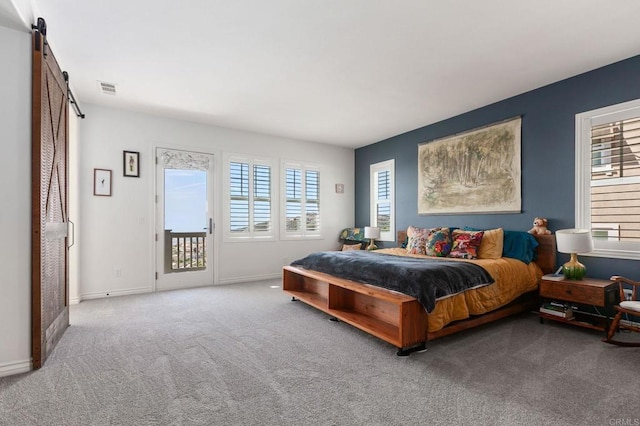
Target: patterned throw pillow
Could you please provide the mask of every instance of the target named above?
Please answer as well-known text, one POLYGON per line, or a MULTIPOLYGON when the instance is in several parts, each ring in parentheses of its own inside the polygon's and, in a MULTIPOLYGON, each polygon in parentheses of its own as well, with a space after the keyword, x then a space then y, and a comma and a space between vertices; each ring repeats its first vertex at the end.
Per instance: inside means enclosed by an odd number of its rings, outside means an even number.
POLYGON ((456 258, 471 259, 475 259, 478 257, 478 253, 484 232, 482 231, 469 231, 455 230, 452 236, 453 242, 453 246, 449 255, 449 257, 456 258))
POLYGON ((407 230, 408 240, 406 248, 408 253, 413 254, 420 254, 432 256, 444 257, 448 255, 451 248, 451 240, 449 228, 420 228, 409 226, 407 230))
POLYGON ((452 248, 452 240, 449 228, 441 228, 432 231, 428 236, 425 245, 425 254, 429 256, 442 257, 446 257, 450 252, 452 248))
POLYGON ((409 226, 407 229, 407 235, 408 239, 406 247, 407 253, 412 254, 425 254, 426 238, 431 229, 425 228, 420 228, 409 226))

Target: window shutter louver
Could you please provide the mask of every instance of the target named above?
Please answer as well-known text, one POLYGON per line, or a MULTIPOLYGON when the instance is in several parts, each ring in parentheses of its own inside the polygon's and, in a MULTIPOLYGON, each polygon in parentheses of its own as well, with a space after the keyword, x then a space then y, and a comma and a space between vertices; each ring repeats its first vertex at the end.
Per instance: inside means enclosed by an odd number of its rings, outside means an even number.
POLYGON ((320 171, 312 167, 293 163, 282 162, 282 171, 284 178, 284 215, 282 219, 284 223, 280 236, 285 239, 296 238, 317 238, 321 236, 320 201, 320 171))
POLYGON ((395 241, 396 237, 395 230, 394 180, 395 168, 395 160, 392 159, 370 165, 370 225, 380 228, 380 240, 385 241, 395 241))
POLYGON ((272 208, 272 174, 270 165, 251 159, 247 159, 237 156, 233 156, 228 159, 228 226, 225 232, 225 238, 235 238, 243 240, 255 238, 273 238, 272 208))
POLYGON ((320 200, 319 195, 320 181, 319 172, 307 170, 305 176, 305 190, 306 202, 305 206, 306 220, 306 231, 319 231, 320 227, 320 200))
POLYGON ((254 232, 269 232, 271 229, 271 169, 269 166, 259 165, 255 165, 254 170, 253 187, 254 185, 253 206, 253 215, 254 232))
POLYGON ((286 168, 286 231, 297 231, 301 230, 302 200, 302 192, 301 169, 286 168))
POLYGON ((377 173, 377 185, 376 226, 379 227, 381 232, 389 232, 391 223, 390 222, 391 208, 390 197, 391 193, 390 182, 390 172, 386 170, 377 173))
POLYGON ((231 162, 229 168, 229 172, 230 212, 230 232, 235 233, 245 233, 249 232, 249 167, 248 163, 231 162))
POLYGON ((595 242, 599 240, 606 241, 640 241, 640 117, 614 121, 591 127, 591 141, 590 152, 591 156, 590 209, 592 234, 595 242))

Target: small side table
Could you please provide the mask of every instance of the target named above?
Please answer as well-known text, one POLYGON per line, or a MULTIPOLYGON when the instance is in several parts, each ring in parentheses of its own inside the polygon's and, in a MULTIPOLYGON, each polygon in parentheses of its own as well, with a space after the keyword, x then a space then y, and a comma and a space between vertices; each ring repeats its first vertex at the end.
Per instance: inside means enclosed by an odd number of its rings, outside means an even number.
POLYGON ((567 319, 539 312, 541 322, 545 319, 561 322, 601 331, 607 331, 609 324, 609 318, 613 310, 613 305, 619 303, 619 295, 618 286, 614 281, 589 278, 581 280, 563 280, 559 281, 547 280, 543 278, 539 288, 539 294, 542 300, 554 300, 598 307, 603 310, 604 316, 595 315, 584 312, 574 312, 574 319, 567 319))

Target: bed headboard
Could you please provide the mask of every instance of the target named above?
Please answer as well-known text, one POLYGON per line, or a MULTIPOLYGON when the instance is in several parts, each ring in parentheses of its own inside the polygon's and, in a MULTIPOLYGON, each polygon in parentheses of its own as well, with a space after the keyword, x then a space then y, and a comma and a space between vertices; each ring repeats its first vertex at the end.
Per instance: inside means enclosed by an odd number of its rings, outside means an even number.
MULTIPOLYGON (((537 248, 537 259, 535 262, 545 274, 555 272, 556 258, 556 239, 554 234, 549 235, 534 235, 539 244, 537 248)), ((399 230, 397 233, 397 241, 399 247, 407 240, 407 234, 406 230, 399 230)))
POLYGON ((544 273, 547 274, 555 272, 556 266, 556 238, 554 233, 549 235, 534 235, 539 244, 537 248, 537 259, 535 261, 544 273))

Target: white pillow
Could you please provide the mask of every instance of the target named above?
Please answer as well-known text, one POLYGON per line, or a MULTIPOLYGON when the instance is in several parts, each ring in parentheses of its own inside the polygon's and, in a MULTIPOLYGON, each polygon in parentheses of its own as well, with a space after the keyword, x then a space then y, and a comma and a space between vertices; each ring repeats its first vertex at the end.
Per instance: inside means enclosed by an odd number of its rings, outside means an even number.
POLYGON ((640 312, 640 301, 621 301, 619 305, 623 308, 625 309, 632 310, 640 312))

